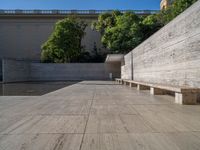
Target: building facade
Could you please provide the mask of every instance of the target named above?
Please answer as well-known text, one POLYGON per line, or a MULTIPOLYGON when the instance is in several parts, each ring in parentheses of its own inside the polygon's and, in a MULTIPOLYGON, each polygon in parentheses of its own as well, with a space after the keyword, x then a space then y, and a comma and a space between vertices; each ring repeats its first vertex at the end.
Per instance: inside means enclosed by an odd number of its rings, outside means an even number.
MULTIPOLYGON (((0 80, 1 78, 1 62, 3 58, 7 58, 23 60, 31 60, 36 62, 40 61, 41 46, 48 38, 52 32, 55 24, 58 20, 63 19, 71 15, 75 15, 82 20, 84 20, 88 25, 85 31, 86 33, 82 41, 82 45, 84 46, 86 51, 92 51, 94 48, 94 44, 99 50, 106 51, 101 42, 101 36, 99 32, 92 30, 90 26, 93 21, 97 21, 99 14, 106 12, 112 12, 107 10, 0 10, 0 44, 1 42, 0 51, 0 80)), ((139 10, 141 11, 133 11, 139 15, 146 15, 154 13, 157 13, 157 11, 145 11, 139 10)), ((125 10, 121 12, 126 12, 125 10)))
MULTIPOLYGON (((3 58, 7 58, 26 59, 30 60, 39 61, 40 59, 41 50, 41 46, 48 38, 52 32, 55 24, 58 20, 63 19, 68 16, 64 15, 62 15, 56 14, 58 15, 35 14, 16 14, 12 15, 5 15, 0 16, 0 41, 1 45, 0 52, 0 57, 3 58)), ((97 20, 98 15, 79 15, 80 19, 83 19, 88 25, 86 28, 85 32, 86 32, 84 39, 82 40, 82 44, 85 48, 86 50, 90 51, 94 48, 94 43, 96 43, 97 48, 104 49, 100 41, 101 41, 101 36, 99 32, 93 31, 90 27, 91 22, 97 20)))
POLYGON ((161 11, 162 10, 167 8, 172 4, 173 0, 161 0, 160 7, 161 11))

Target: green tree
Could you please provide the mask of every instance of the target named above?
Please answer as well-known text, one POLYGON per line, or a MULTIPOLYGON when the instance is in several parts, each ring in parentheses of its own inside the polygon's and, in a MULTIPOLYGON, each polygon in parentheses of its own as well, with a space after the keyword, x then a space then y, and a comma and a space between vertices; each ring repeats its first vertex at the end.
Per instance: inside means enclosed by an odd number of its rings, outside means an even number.
POLYGON ((106 13, 99 16, 98 21, 93 23, 92 27, 101 33, 102 37, 102 39, 101 40, 105 47, 109 49, 113 53, 127 53, 138 45, 143 41, 153 34, 181 13, 195 2, 198 0, 174 0, 173 4, 167 9, 162 11, 157 14, 150 15, 145 17, 139 17, 133 13, 130 12, 123 14, 118 11, 115 11, 111 13, 106 13))
POLYGON ((198 0, 174 0, 172 5, 170 7, 165 10, 161 11, 162 12, 158 14, 159 18, 162 18, 162 21, 164 25, 171 21, 172 20, 177 16, 180 14, 194 3, 198 0))
POLYGON ((98 31, 103 35, 105 31, 106 28, 109 28, 115 26, 116 22, 116 20, 117 16, 121 16, 123 14, 120 11, 116 10, 114 11, 111 12, 113 13, 104 13, 100 15, 99 15, 97 23, 96 21, 92 23, 92 29, 94 29, 98 31))
POLYGON ((149 37, 154 33, 160 29, 163 25, 160 21, 160 19, 159 19, 157 14, 152 14, 154 15, 150 15, 144 18, 141 23, 141 30, 143 34, 143 41, 149 37))
POLYGON ((128 12, 123 15, 119 16, 116 17, 116 24, 114 27, 108 28, 106 30, 104 35, 102 39, 103 44, 107 46, 106 47, 110 49, 112 53, 126 53, 135 48, 140 42, 141 44, 142 36, 140 25, 140 18, 136 15, 130 12, 128 12))
POLYGON ((198 0, 175 0, 171 8, 172 16, 173 17, 172 20, 174 18, 185 10, 189 7, 198 0))
POLYGON ((152 15, 147 16, 142 22, 142 32, 144 33, 143 40, 147 39, 150 36, 161 28, 172 20, 177 16, 180 14, 194 3, 198 0, 174 0, 172 4, 169 8, 166 9, 161 11, 160 13, 152 15))
POLYGON ((86 25, 84 22, 81 22, 76 19, 72 17, 73 18, 68 18, 58 21, 55 26, 53 32, 50 36, 48 40, 42 45, 42 49, 41 58, 42 62, 46 62, 61 63, 75 62, 79 61, 79 60, 81 56, 84 52, 82 50, 81 41, 85 33, 84 32, 86 25))
POLYGON ((105 53, 100 50, 102 49, 98 49, 95 41, 94 44, 93 49, 91 57, 91 62, 97 62, 95 63, 104 62, 105 61, 106 55, 105 53))
POLYGON ((110 14, 104 14, 100 15, 98 21, 95 26, 96 30, 101 32, 102 36, 102 42, 105 47, 109 49, 111 53, 126 53, 134 48, 141 42, 142 36, 143 36, 141 32, 140 23, 141 19, 138 16, 131 12, 129 12, 122 14, 120 12, 116 11, 110 14))

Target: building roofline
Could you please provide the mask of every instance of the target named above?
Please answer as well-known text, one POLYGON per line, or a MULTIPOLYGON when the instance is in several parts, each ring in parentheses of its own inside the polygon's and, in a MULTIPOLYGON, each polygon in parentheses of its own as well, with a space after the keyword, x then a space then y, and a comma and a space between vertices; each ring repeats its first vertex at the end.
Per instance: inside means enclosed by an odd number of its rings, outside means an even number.
POLYGON ((107 54, 107 56, 105 62, 106 63, 110 63, 121 62, 124 58, 124 54, 107 54))
MULTIPOLYGON (((11 10, 6 10, 0 9, 0 15, 41 15, 39 16, 44 15, 75 15, 98 15, 104 13, 109 13, 113 11, 114 10, 41 10, 37 9, 31 10, 23 10, 19 9, 11 10)), ((134 12, 136 14, 141 15, 145 15, 154 14, 159 12, 159 10, 118 10, 123 13, 128 12, 134 12)))

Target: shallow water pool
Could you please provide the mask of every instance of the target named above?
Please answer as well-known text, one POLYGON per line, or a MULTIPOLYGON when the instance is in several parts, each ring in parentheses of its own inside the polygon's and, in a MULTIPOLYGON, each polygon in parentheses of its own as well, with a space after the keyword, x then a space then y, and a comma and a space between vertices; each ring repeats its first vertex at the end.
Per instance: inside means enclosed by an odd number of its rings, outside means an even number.
POLYGON ((65 87, 74 84, 78 82, 76 81, 66 81, 64 82, 28 82, 12 83, 8 83, 6 84, 0 83, 0 96, 37 96, 46 94, 65 87))

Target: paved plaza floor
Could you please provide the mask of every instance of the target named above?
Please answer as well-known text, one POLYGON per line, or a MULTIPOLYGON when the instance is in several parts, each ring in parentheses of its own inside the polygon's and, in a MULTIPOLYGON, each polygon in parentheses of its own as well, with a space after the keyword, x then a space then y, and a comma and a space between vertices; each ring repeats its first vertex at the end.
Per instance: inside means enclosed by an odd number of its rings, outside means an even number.
POLYGON ((151 96, 148 91, 138 91, 127 86, 118 85, 113 82, 107 81, 84 81, 41 96, 0 96, 0 150, 200 150, 200 105, 180 105, 174 104, 174 97, 170 96, 151 96))

